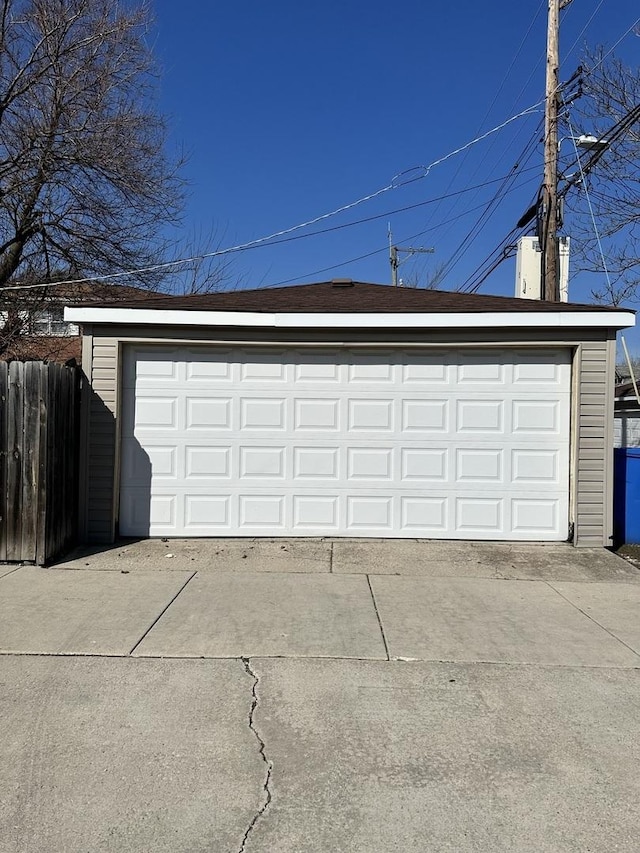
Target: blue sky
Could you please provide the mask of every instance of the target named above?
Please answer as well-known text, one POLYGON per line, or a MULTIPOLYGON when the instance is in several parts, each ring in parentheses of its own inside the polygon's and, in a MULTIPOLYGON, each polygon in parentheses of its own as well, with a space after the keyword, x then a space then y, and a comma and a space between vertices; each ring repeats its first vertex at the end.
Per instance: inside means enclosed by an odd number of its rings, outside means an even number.
MULTIPOLYGON (((439 159, 543 98, 546 0, 438 3, 417 0, 303 3, 290 0, 204 3, 200 0, 155 0, 157 31, 155 49, 163 71, 159 104, 170 120, 172 146, 183 146, 190 156, 185 173, 191 187, 182 231, 198 236, 215 232, 224 247, 253 240, 314 218, 388 186, 398 173, 439 159)), ((535 111, 432 169, 426 177, 398 187, 295 235, 371 217, 380 218, 325 234, 235 254, 231 275, 251 287, 343 277, 378 282, 390 281, 386 226, 390 220, 396 244, 435 247, 435 254, 418 256, 401 267, 403 277, 421 279, 452 256, 529 141, 534 139, 543 112, 535 111), (426 203, 451 192, 461 194, 438 203, 426 203), (478 191, 467 188, 492 181, 478 191), (420 204, 407 212, 390 212, 420 204)), ((637 0, 575 0, 563 13, 561 33, 562 80, 575 72, 584 43, 612 46, 639 16, 637 0)), ((502 201, 481 232, 451 265, 443 285, 451 289, 463 284, 513 226, 535 196, 541 180, 542 147, 536 144, 517 174, 514 190, 502 201)), ((481 286, 480 293, 512 294, 516 261, 508 260, 481 286)), ((631 32, 615 52, 629 63, 637 63, 640 39, 631 32)), ((570 295, 573 301, 588 301, 592 282, 585 276, 572 279, 570 295)))

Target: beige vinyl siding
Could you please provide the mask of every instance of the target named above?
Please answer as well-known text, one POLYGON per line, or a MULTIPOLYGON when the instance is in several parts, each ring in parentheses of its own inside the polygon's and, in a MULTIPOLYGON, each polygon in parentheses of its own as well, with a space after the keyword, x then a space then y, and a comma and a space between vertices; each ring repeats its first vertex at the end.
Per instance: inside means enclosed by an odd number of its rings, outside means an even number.
POLYGON ((610 544, 611 522, 612 467, 611 452, 613 408, 612 342, 606 330, 595 328, 577 329, 563 337, 552 329, 448 330, 410 330, 397 332, 344 330, 279 330, 265 329, 167 327, 159 335, 157 327, 93 326, 90 348, 91 358, 85 369, 92 381, 93 388, 87 414, 89 420, 85 461, 88 485, 85 502, 86 518, 83 528, 89 541, 113 541, 117 525, 118 451, 117 413, 119 389, 119 348, 128 343, 227 343, 275 345, 297 344, 358 345, 382 346, 407 345, 425 346, 568 347, 577 352, 577 411, 571 414, 576 419, 572 479, 574 540, 577 545, 597 547, 610 544))
POLYGON ((91 367, 91 391, 88 409, 89 425, 89 452, 86 465, 89 486, 86 495, 86 519, 84 525, 87 541, 114 541, 116 519, 116 476, 117 418, 118 358, 119 346, 116 338, 93 338, 93 357, 91 367))
POLYGON ((578 427, 577 431, 578 451, 577 455, 575 541, 578 546, 595 547, 610 544, 610 523, 609 506, 611 499, 610 471, 611 467, 611 451, 608 420, 612 418, 608 401, 613 389, 609 363, 609 340, 583 342, 579 352, 578 427))

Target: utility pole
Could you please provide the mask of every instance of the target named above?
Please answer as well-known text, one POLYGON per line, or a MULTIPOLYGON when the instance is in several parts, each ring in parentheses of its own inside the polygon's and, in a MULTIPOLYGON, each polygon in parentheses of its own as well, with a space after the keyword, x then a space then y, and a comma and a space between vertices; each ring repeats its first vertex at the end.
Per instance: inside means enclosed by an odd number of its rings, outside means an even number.
POLYGON ((544 173, 542 195, 541 226, 539 236, 542 252, 542 298, 547 301, 559 302, 559 266, 557 234, 559 217, 558 200, 558 107, 560 99, 559 86, 559 14, 572 0, 549 0, 548 19, 546 74, 546 97, 545 118, 544 173))
POLYGON ((560 0, 549 0, 546 70, 546 90, 544 168, 542 203, 542 231, 541 235, 542 263, 542 298, 547 301, 559 301, 558 265, 557 248, 558 203, 557 199, 558 141, 558 92, 559 70, 559 18, 560 0))
POLYGON ((403 248, 393 245, 392 240, 392 234, 390 224, 388 228, 389 248, 389 255, 391 270, 392 286, 399 287, 398 278, 398 268, 403 261, 399 259, 398 254, 400 252, 410 255, 425 253, 433 254, 436 248, 412 247, 403 248))

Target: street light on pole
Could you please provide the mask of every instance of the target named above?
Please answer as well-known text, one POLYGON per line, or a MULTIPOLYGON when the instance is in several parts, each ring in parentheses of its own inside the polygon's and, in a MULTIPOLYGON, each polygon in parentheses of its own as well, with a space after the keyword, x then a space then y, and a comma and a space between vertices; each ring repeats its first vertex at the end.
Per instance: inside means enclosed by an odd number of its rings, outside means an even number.
POLYGON ((605 149, 610 145, 609 140, 597 137, 591 134, 582 134, 578 136, 566 136, 561 138, 558 143, 558 150, 560 149, 561 143, 567 139, 573 140, 578 148, 588 151, 601 151, 605 149))

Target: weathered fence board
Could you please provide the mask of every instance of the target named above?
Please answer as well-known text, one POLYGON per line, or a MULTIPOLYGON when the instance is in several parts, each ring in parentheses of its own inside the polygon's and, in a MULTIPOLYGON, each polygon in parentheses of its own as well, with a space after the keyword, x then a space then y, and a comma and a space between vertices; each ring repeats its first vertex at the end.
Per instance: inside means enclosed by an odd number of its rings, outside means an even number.
POLYGON ((13 361, 9 365, 0 361, 0 560, 10 562, 34 562, 43 566, 76 541, 77 517, 80 369, 52 363, 13 361))
POLYGON ((7 491, 7 417, 2 413, 6 411, 8 396, 8 373, 7 364, 0 364, 0 561, 7 561, 7 527, 6 523, 7 511, 6 497, 7 491))
POLYGON ((7 533, 7 561, 22 561, 22 450, 24 441, 23 422, 22 380, 24 371, 22 363, 12 362, 9 366, 9 379, 7 409, 8 424, 7 429, 7 482, 6 505, 7 533))

